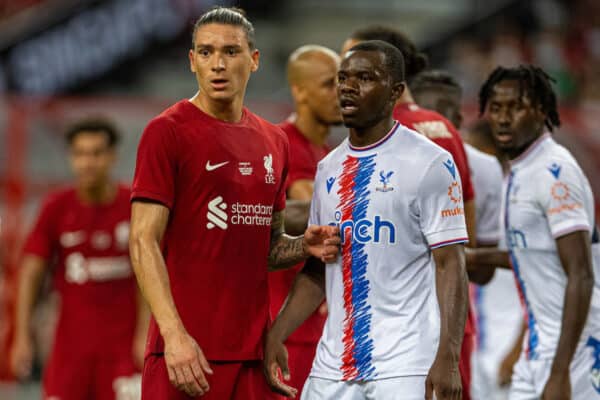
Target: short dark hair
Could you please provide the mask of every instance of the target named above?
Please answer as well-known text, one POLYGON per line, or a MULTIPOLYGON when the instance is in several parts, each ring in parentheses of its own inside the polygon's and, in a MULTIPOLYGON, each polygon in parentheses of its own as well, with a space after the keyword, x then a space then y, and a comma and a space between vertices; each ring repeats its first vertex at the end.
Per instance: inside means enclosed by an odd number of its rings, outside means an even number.
POLYGON ((557 99, 553 89, 551 83, 556 81, 551 77, 542 69, 536 66, 530 65, 523 65, 513 68, 497 67, 490 75, 481 88, 479 95, 480 116, 484 112, 495 85, 502 81, 509 80, 515 80, 519 82, 521 97, 527 95, 533 104, 540 107, 545 116, 545 125, 552 132, 554 127, 559 127, 561 123, 557 105, 557 99))
POLYGON ((354 31, 350 38, 361 40, 380 40, 388 43, 400 50, 404 58, 405 70, 406 79, 411 79, 415 75, 427 68, 428 64, 428 57, 423 53, 419 52, 413 42, 403 33, 393 28, 379 25, 373 25, 354 31))
POLYGON ((361 42, 351 48, 349 51, 357 51, 378 52, 384 55, 384 64, 388 72, 393 79, 394 83, 403 82, 405 81, 405 72, 404 59, 402 53, 395 47, 385 41, 377 40, 369 40, 367 41, 361 42))
POLYGON ((206 12, 200 16, 194 25, 192 36, 192 48, 195 44, 195 36, 198 29, 202 26, 210 24, 221 24, 241 27, 245 33, 250 50, 254 50, 255 46, 255 32, 252 23, 246 18, 246 14, 243 9, 235 7, 223 7, 217 6, 206 12))
POLYGON ((103 133, 107 139, 109 148, 113 148, 119 143, 121 135, 113 123, 107 119, 102 117, 91 117, 76 122, 70 126, 66 131, 65 138, 68 145, 71 145, 77 136, 85 132, 103 133))
POLYGON ((415 76, 410 83, 410 88, 412 92, 417 92, 424 91, 429 89, 443 87, 455 92, 460 96, 462 95, 462 88, 455 78, 447 72, 442 70, 427 70, 429 71, 424 71, 415 76))

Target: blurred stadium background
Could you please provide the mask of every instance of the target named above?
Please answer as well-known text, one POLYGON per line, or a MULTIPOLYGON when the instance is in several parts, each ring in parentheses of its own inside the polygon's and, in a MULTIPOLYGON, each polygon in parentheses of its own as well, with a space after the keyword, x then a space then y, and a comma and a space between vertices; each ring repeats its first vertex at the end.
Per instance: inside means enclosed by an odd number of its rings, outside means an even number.
MULTIPOLYGON (((563 125, 556 137, 572 150, 588 174, 596 195, 600 199, 600 15, 600 2, 591 0, 281 0, 210 1, 205 0, 1 0, 0 6, 0 398, 39 398, 36 384, 16 392, 7 368, 8 348, 10 344, 15 272, 19 264, 21 242, 36 212, 40 198, 48 189, 70 181, 61 134, 67 124, 82 116, 103 115, 115 120, 125 135, 120 151, 118 178, 126 182, 132 178, 137 142, 147 121, 171 103, 192 95, 197 88, 194 76, 189 72, 187 58, 191 27, 196 17, 214 5, 237 5, 246 9, 255 26, 261 57, 261 68, 251 79, 247 94, 247 106, 274 123, 284 119, 292 108, 285 78, 285 63, 290 51, 305 43, 320 43, 338 51, 346 37, 356 28, 375 23, 395 26, 408 34, 428 53, 433 67, 447 69, 455 75, 463 86, 467 122, 477 118, 477 91, 485 76, 497 65, 511 66, 526 62, 539 64, 557 79, 556 89, 560 96, 563 125)), ((52 312, 41 312, 39 321, 42 362, 52 327, 52 312)), ((332 138, 332 145, 346 133, 340 127, 332 138)))

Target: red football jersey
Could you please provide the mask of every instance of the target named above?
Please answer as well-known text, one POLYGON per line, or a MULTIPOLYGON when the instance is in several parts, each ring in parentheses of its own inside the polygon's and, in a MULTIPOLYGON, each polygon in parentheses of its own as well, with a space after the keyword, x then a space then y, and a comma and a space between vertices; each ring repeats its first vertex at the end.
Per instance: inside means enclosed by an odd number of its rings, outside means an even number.
MULTIPOLYGON (((329 151, 328 145, 318 146, 309 141, 297 128, 293 123, 285 121, 279 125, 286 132, 289 142, 290 150, 287 188, 296 181, 302 179, 314 180, 318 163, 329 151)), ((289 292, 297 274, 302 269, 304 262, 289 269, 269 273, 270 304, 272 320, 277 316, 289 292)), ((317 343, 321 336, 326 317, 317 310, 288 338, 288 342, 303 343, 317 343)))
POLYGON ((330 149, 326 144, 319 146, 309 141, 298 129, 293 123, 286 121, 279 125, 287 135, 289 142, 290 153, 289 160, 289 167, 288 176, 286 184, 286 191, 296 180, 314 180, 315 175, 318 162, 322 159, 329 153, 330 149))
POLYGON ((87 352, 125 351, 130 354, 136 322, 136 285, 130 264, 128 246, 130 211, 129 198, 131 193, 127 187, 119 186, 117 195, 110 204, 94 205, 82 203, 74 189, 70 188, 50 194, 45 200, 38 218, 26 242, 24 253, 36 255, 48 261, 51 268, 54 285, 61 297, 60 313, 55 340, 55 349, 63 349, 68 352, 81 354, 87 352))
POLYGON ((440 114, 434 111, 422 108, 413 103, 405 103, 396 105, 393 112, 393 117, 402 124, 420 133, 429 138, 435 143, 449 152, 453 157, 458 169, 460 175, 463 188, 463 196, 465 202, 473 199, 475 195, 470 176, 469 166, 461 136, 452 123, 445 118, 440 114))
MULTIPOLYGON (((288 166, 288 141, 281 129, 256 116, 245 108, 241 122, 231 123, 212 118, 186 99, 172 106, 150 122, 144 132, 139 145, 131 200, 147 199, 161 203, 171 210, 162 245, 174 301, 185 328, 196 340, 209 360, 248 360, 262 358, 263 336, 269 321, 269 309, 267 279, 267 259, 269 251, 272 213, 285 208, 285 183, 288 166)), ((152 318, 149 330, 148 353, 163 353, 164 344, 156 323, 152 318)))

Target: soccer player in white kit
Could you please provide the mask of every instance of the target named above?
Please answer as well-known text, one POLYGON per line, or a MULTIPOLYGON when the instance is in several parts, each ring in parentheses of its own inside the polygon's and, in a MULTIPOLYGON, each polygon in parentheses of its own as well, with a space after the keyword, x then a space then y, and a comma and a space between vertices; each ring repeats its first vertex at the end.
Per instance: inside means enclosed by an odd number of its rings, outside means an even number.
POLYGON ((496 145, 510 160, 510 170, 504 185, 503 212, 508 252, 489 249, 478 249, 468 254, 468 263, 478 264, 512 266, 525 310, 528 330, 524 340, 522 354, 514 369, 509 398, 513 400, 537 399, 550 400, 589 400, 600 399, 600 316, 599 298, 600 286, 595 282, 591 248, 597 240, 594 225, 594 201, 588 181, 574 158, 568 150, 556 143, 547 131, 561 125, 550 77, 541 69, 531 66, 522 66, 518 68, 497 68, 483 85, 480 94, 480 109, 490 121, 496 145))
POLYGON ((467 239, 459 176, 450 154, 421 135, 392 120, 393 105, 404 89, 403 59, 399 50, 382 41, 366 41, 357 45, 345 54, 338 75, 338 92, 344 122, 350 129, 349 137, 318 164, 309 224, 323 223, 339 226, 342 237, 341 256, 338 263, 326 266, 314 259, 308 262, 297 278, 286 303, 268 335, 265 356, 265 367, 270 384, 276 391, 291 396, 290 388, 278 379, 277 369, 281 368, 284 378, 289 376, 284 340, 317 307, 326 295, 330 312, 318 348, 312 370, 303 390, 302 399, 384 400, 389 399, 412 400, 433 399, 461 399, 461 383, 458 365, 467 308, 467 281, 463 258, 463 244, 467 239))
MULTIPOLYGON (((468 271, 470 279, 478 284, 470 283, 470 297, 476 321, 476 343, 472 359, 471 397, 476 400, 504 400, 508 398, 508 388, 503 386, 500 380, 500 370, 519 337, 523 319, 519 298, 512 271, 505 269, 496 270, 477 266, 468 271)), ((503 181, 502 168, 496 157, 479 150, 465 140, 465 149, 469 163, 471 176, 476 195, 475 199, 476 213, 476 242, 478 247, 499 247, 506 250, 506 245, 501 230, 500 217, 502 194, 501 190, 503 181)), ((462 88, 448 72, 437 70, 429 70, 421 73, 411 80, 410 86, 415 102, 424 108, 435 110, 447 118, 460 130, 463 119, 461 110, 462 96, 462 88)), ((480 145, 492 140, 489 121, 479 120, 469 130, 469 138, 480 145)), ((494 144, 490 144, 495 155, 494 144)), ((513 369, 512 365, 503 367, 513 369)))

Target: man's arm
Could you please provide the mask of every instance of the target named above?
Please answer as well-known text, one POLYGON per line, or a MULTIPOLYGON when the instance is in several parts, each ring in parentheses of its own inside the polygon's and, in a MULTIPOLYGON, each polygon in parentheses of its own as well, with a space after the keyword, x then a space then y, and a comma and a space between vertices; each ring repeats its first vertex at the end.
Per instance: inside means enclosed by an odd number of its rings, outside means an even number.
POLYGON ((473 248, 477 247, 476 232, 476 208, 474 200, 469 200, 464 203, 465 220, 469 241, 467 246, 473 248))
POLYGON ((11 368, 14 375, 18 378, 22 379, 30 375, 31 371, 33 356, 33 344, 31 334, 31 319, 34 307, 43 279, 48 261, 40 257, 28 254, 24 258, 19 276, 18 283, 15 316, 15 333, 14 342, 11 351, 11 368))
POLYGON ((318 258, 324 262, 333 262, 337 257, 339 249, 340 239, 337 234, 338 228, 330 226, 318 226, 312 225, 307 228, 304 235, 295 237, 287 235, 284 231, 284 215, 283 211, 273 213, 271 225, 271 233, 270 250, 268 258, 268 266, 270 270, 275 270, 288 268, 306 259, 311 255, 318 258))
POLYGON ((136 367, 141 371, 143 369, 145 350, 150 314, 149 308, 138 286, 136 286, 136 300, 137 304, 136 325, 134 336, 133 351, 133 356, 136 367))
POLYGON ((565 293, 561 331, 556 353, 552 364, 551 373, 541 399, 563 399, 566 393, 570 396, 570 386, 569 377, 570 365, 588 316, 594 282, 589 235, 588 231, 577 231, 561 237, 556 240, 558 252, 562 266, 567 276, 567 284, 565 293))
POLYGON ((432 399, 434 391, 437 399, 451 399, 460 398, 461 392, 461 382, 459 368, 460 351, 465 327, 468 306, 467 293, 468 282, 465 265, 464 248, 460 243, 439 248, 433 250, 436 267, 436 290, 439 304, 441 328, 439 345, 434 362, 429 372, 426 383, 426 399, 432 399))
POLYGON ((314 189, 314 181, 309 179, 297 179, 291 184, 287 190, 287 195, 288 199, 298 200, 305 201, 310 201, 312 197, 314 189))
POLYGON ((278 375, 278 369, 281 369, 284 379, 290 380, 287 358, 287 352, 284 345, 285 340, 320 306, 325 297, 325 266, 323 262, 311 256, 307 261, 302 271, 297 275, 289 295, 284 305, 267 336, 265 351, 264 368, 268 383, 274 391, 289 397, 295 396, 297 390, 280 381, 278 375))
POLYGON ((284 225, 286 233, 295 236, 303 234, 306 229, 310 211, 310 200, 294 200, 289 198, 286 202, 285 221, 284 225))
POLYGON ((129 243, 131 262, 141 290, 157 323, 165 344, 165 360, 170 381, 174 386, 192 396, 202 395, 210 389, 203 372, 212 373, 207 361, 197 343, 187 332, 180 318, 172 296, 168 274, 161 251, 160 246, 167 224, 169 216, 169 209, 161 204, 149 202, 134 201, 132 205, 131 230, 129 243))
POLYGON ((508 251, 490 247, 480 247, 475 249, 467 248, 465 249, 467 269, 470 271, 476 271, 478 266, 490 267, 495 268, 495 267, 507 269, 512 269, 512 268, 508 251))

